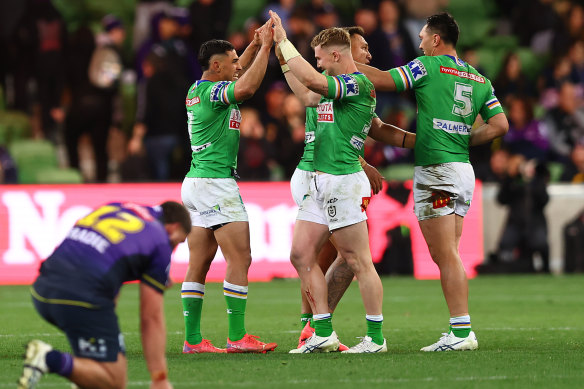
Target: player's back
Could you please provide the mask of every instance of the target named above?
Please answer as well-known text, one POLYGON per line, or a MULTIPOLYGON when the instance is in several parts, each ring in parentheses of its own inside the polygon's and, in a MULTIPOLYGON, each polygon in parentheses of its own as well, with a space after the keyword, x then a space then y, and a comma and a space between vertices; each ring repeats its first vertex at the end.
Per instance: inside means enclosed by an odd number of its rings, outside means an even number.
POLYGON ((479 113, 486 119, 491 116, 488 110, 496 107, 490 107, 486 104, 494 98, 497 107, 501 108, 493 94, 491 82, 479 73, 469 64, 452 56, 442 55, 420 57, 401 67, 390 70, 399 90, 414 89, 418 106, 417 137, 415 149, 416 165, 428 165, 449 162, 469 162, 468 151, 471 130, 474 122, 479 113))
POLYGON ((138 280, 147 282, 158 289, 163 289, 167 281, 168 271, 172 249, 165 228, 158 219, 161 215, 159 210, 128 203, 110 203, 98 208, 93 212, 77 221, 64 240, 42 265, 34 288, 39 295, 46 298, 57 295, 61 299, 81 301, 101 306, 111 305, 120 288, 124 282, 138 280))

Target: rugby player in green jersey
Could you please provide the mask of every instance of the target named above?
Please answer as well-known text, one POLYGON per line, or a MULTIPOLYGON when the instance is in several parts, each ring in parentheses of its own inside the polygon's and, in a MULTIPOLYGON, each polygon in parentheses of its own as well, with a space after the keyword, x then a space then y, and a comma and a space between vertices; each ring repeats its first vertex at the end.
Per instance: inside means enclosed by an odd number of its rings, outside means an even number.
MULTIPOLYGON (((340 256, 330 240, 324 244, 317 257, 317 262, 325 276, 327 283, 329 309, 332 314, 344 293, 351 284, 354 274, 344 259, 340 256)), ((317 124, 317 115, 315 107, 306 106, 306 132, 304 153, 291 180, 291 189, 294 200, 299 207, 309 190, 309 183, 315 174, 313 164, 315 132, 317 124)), ((364 32, 360 26, 344 27, 349 34, 351 45, 351 54, 354 61, 368 64, 372 58, 367 41, 363 38, 364 32)), ((303 328, 299 340, 298 348, 315 332, 311 326, 312 311, 306 295, 302 292, 301 315, 301 321, 303 328)), ((309 90, 294 77, 283 58, 280 51, 276 47, 276 54, 279 60, 286 79, 292 90, 302 98, 310 96, 309 90)), ((377 194, 382 189, 383 177, 374 167, 367 164, 360 154, 359 158, 361 165, 369 180, 373 194, 377 194)), ((399 135, 395 140, 400 143, 403 139, 403 132, 396 128, 391 128, 390 131, 396 131, 399 135)), ((410 134, 410 146, 413 147, 415 140, 415 134, 410 134)), ((348 348, 340 342, 339 351, 344 351, 348 348)), ((376 117, 375 124, 380 123, 376 117)), ((302 103, 310 104, 308 100, 302 103)), ((394 145, 401 147, 401 143, 394 145)))
MULTIPOLYGON (((276 13, 270 12, 274 23, 274 39, 295 78, 309 89, 301 100, 308 102, 307 106, 317 106, 317 124, 315 140, 313 165, 316 173, 310 183, 309 195, 302 202, 295 225, 291 253, 291 261, 299 275, 303 291, 306 295, 312 308, 315 333, 300 347, 289 352, 294 353, 326 352, 338 349, 339 343, 338 338, 332 327, 332 321, 327 299, 327 289, 325 277, 317 263, 317 255, 324 243, 330 238, 353 271, 358 281, 366 312, 367 333, 362 342, 345 352, 385 352, 387 348, 382 332, 382 285, 373 265, 369 245, 365 211, 371 197, 371 187, 358 159, 366 137, 372 128, 375 106, 375 91, 372 84, 357 69, 351 55, 349 34, 341 28, 331 28, 320 32, 312 41, 318 66, 326 71, 327 75, 321 74, 305 61, 287 39, 279 17, 276 13)), ((394 136, 379 130, 385 140, 394 136)))
POLYGON ((257 36, 252 45, 260 46, 247 71, 241 77, 242 65, 232 45, 227 41, 213 40, 203 43, 200 49, 198 60, 204 71, 201 80, 196 81, 188 91, 186 102, 189 135, 191 140, 192 156, 191 167, 183 182, 181 192, 182 201, 191 214, 193 228, 187 239, 189 248, 189 264, 181 292, 185 323, 185 340, 182 353, 226 352, 230 353, 265 352, 274 350, 277 344, 260 342, 257 337, 247 333, 244 324, 248 287, 248 270, 251 263, 251 255, 248 217, 234 178, 239 143, 241 115, 237 104, 253 96, 264 76, 272 43, 272 32, 268 22, 256 32, 257 36), (201 335, 200 324, 206 276, 219 245, 227 264, 224 286, 224 294, 227 306, 229 332, 226 350, 215 347, 201 335))
POLYGON ((414 89, 418 106, 417 129, 417 141, 415 147, 414 198, 415 204, 414 210, 431 255, 439 268, 442 288, 450 314, 450 331, 433 344, 420 350, 427 351, 471 350, 478 347, 476 336, 472 330, 468 306, 468 282, 459 252, 459 246, 463 225, 463 219, 471 204, 475 180, 473 169, 469 161, 469 146, 482 144, 504 135, 508 130, 508 122, 489 80, 477 72, 472 66, 458 58, 456 51, 459 29, 455 20, 447 12, 429 16, 419 35, 421 41, 419 46, 425 55, 402 66, 385 72, 365 65, 357 65, 379 90, 400 91, 414 89), (479 113, 485 122, 472 129, 479 113))

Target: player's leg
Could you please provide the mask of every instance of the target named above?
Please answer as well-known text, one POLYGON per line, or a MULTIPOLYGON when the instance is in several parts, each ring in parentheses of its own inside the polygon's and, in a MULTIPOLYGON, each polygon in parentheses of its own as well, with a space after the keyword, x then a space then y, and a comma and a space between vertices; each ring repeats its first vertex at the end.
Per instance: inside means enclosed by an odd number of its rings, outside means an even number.
MULTIPOLYGON (((127 377, 127 367, 123 337, 120 333, 117 317, 113 307, 101 309, 92 309, 71 305, 46 303, 39 300, 35 297, 33 301, 36 309, 43 318, 66 333, 73 354, 53 349, 51 345, 39 340, 32 340, 27 344, 23 372, 18 382, 19 389, 34 388, 44 373, 55 373, 68 379, 82 387, 107 388, 125 388, 127 377)), ((35 290, 36 294, 45 297, 58 298, 57 294, 50 295, 48 290, 35 290)))
POLYGON ((189 262, 186 274, 181 289, 181 297, 185 327, 185 340, 183 346, 183 353, 188 353, 225 352, 225 350, 215 347, 209 340, 202 338, 201 327, 202 308, 204 300, 206 277, 217 250, 217 244, 212 230, 210 229, 197 226, 193 226, 191 231, 187 237, 187 241, 189 249, 189 262))
POLYGON ((100 362, 87 358, 76 357, 67 352, 55 350, 48 344, 39 340, 32 340, 27 345, 23 373, 18 382, 18 389, 31 389, 36 387, 39 380, 43 374, 52 373, 61 375, 82 388, 125 388, 127 379, 127 362, 125 357, 122 353, 118 354, 117 362, 100 362))
POLYGON ((322 247, 328 240, 330 234, 327 225, 298 219, 295 224, 290 258, 292 264, 295 268, 301 281, 301 288, 307 297, 313 313, 313 324, 316 332, 300 347, 289 352, 292 353, 308 353, 318 351, 335 351, 339 345, 338 339, 332 327, 332 317, 328 308, 326 282, 323 272, 317 262, 317 257, 322 247))
POLYGON ((348 264, 341 255, 338 255, 326 272, 325 277, 327 282, 328 296, 328 304, 331 312, 334 312, 340 300, 350 285, 355 275, 348 264))
POLYGON ((369 245, 368 232, 366 222, 367 217, 365 211, 369 202, 371 194, 370 184, 365 172, 361 171, 356 173, 340 176, 325 175, 320 183, 326 193, 324 201, 328 225, 332 232, 332 239, 340 254, 357 278, 366 313, 367 335, 360 344, 343 352, 380 352, 387 351, 386 343, 382 333, 382 324, 383 320, 382 309, 383 288, 379 277, 373 265, 369 245))
POLYGON ((329 312, 327 300, 327 296, 326 283, 323 272, 317 262, 317 257, 324 243, 328 240, 329 235, 328 226, 303 220, 297 220, 294 228, 293 239, 290 256, 292 265, 295 267, 301 281, 301 287, 307 298, 314 314, 323 314, 329 312))
POLYGON ((227 264, 224 286, 224 294, 227 306, 229 326, 229 334, 227 346, 227 352, 262 352, 271 351, 278 346, 274 343, 265 343, 258 341, 256 337, 248 334, 245 328, 245 317, 248 287, 248 270, 251 263, 251 255, 249 225, 247 221, 237 221, 226 224, 215 230, 215 238, 220 247, 227 264))
POLYGON ((417 167, 414 176, 414 190, 415 212, 418 218, 420 227, 432 258, 439 268, 442 288, 450 315, 450 331, 432 345, 422 348, 422 351, 439 351, 476 349, 478 345, 474 332, 472 332, 470 318, 468 311, 468 283, 465 270, 458 249, 462 233, 463 219, 469 209, 474 188, 474 173, 470 164, 458 163, 443 164, 424 167, 417 167))
POLYGON ((387 351, 386 342, 383 336, 382 329, 383 318, 382 311, 383 289, 379 276, 374 268, 370 252, 367 227, 365 220, 361 222, 337 229, 333 233, 334 240, 341 255, 357 278, 366 313, 367 334, 363 341, 346 352, 376 352, 387 351))
POLYGON ((442 289, 448 306, 451 317, 457 316, 468 315, 468 283, 465 270, 459 255, 457 245, 460 239, 460 234, 462 230, 462 222, 463 218, 453 213, 449 215, 428 219, 419 222, 422 233, 425 239, 431 256, 433 260, 439 268, 442 289))
MULTIPOLYGON (((302 330, 299 338, 298 347, 302 346, 306 340, 312 336, 315 332, 312 320, 312 310, 304 289, 301 288, 302 301, 301 308, 301 316, 302 330)), ((337 256, 337 251, 333 244, 329 240, 324 244, 317 257, 317 263, 323 273, 326 273, 328 269, 335 260, 337 256)))
POLYGON ((207 274, 218 247, 212 229, 207 228, 207 222, 204 217, 200 215, 199 209, 206 209, 205 204, 201 204, 199 197, 206 197, 209 193, 203 189, 207 186, 201 185, 200 179, 192 178, 185 178, 182 185, 181 192, 182 201, 188 210, 191 217, 192 225, 191 231, 187 237, 187 241, 189 249, 189 262, 186 274, 181 289, 181 298, 185 327, 185 340, 183 344, 183 353, 225 352, 225 350, 213 346, 211 342, 203 338, 200 327, 205 290, 205 283, 207 274))

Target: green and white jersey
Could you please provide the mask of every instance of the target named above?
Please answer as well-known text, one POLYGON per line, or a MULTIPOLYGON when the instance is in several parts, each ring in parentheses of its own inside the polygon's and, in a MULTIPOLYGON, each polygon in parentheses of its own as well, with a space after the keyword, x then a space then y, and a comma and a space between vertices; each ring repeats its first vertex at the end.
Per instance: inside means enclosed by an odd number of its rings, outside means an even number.
POLYGON ((314 153, 315 137, 317 122, 317 113, 315 107, 306 107, 305 132, 305 142, 304 151, 301 159, 297 167, 298 169, 311 172, 314 171, 313 161, 314 159, 314 153))
POLYGON ((360 71, 350 74, 344 74, 336 76, 327 76, 328 86, 328 93, 320 101, 316 110, 317 114, 317 125, 315 137, 314 162, 314 170, 335 175, 351 174, 362 170, 358 157, 362 152, 365 140, 370 129, 376 105, 375 89, 372 83, 360 71))
POLYGON ((490 81, 480 74, 471 66, 463 61, 452 56, 444 55, 440 56, 421 56, 406 65, 389 70, 399 92, 414 88, 418 107, 417 122, 417 135, 415 147, 415 164, 421 166, 451 162, 462 162, 469 163, 469 143, 472 126, 478 114, 486 121, 496 114, 504 112, 495 94, 490 81))
POLYGON ((240 135, 239 129, 241 121, 241 115, 234 94, 235 82, 227 81, 212 82, 207 80, 198 80, 190 87, 186 99, 186 105, 188 121, 188 128, 192 152, 192 160, 190 169, 186 176, 204 178, 229 178, 236 167, 240 135))

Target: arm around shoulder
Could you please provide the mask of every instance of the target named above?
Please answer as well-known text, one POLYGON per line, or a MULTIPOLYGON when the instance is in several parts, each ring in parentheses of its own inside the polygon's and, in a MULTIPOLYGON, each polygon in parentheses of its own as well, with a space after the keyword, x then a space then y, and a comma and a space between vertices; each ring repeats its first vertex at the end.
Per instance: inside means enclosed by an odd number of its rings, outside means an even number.
POLYGON ((357 69, 367 77, 373 84, 376 90, 385 91, 396 91, 396 85, 389 71, 383 71, 374 67, 360 63, 356 63, 357 69))

